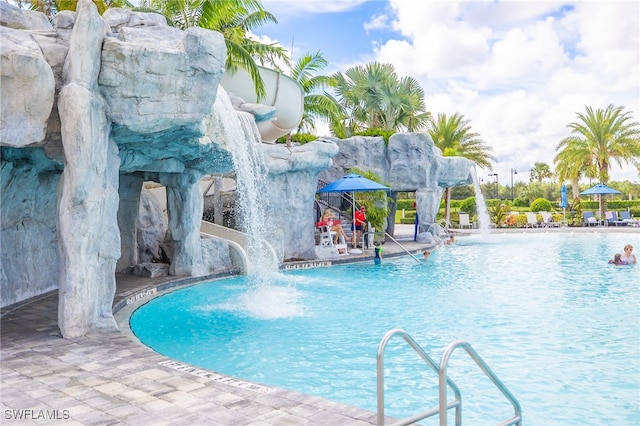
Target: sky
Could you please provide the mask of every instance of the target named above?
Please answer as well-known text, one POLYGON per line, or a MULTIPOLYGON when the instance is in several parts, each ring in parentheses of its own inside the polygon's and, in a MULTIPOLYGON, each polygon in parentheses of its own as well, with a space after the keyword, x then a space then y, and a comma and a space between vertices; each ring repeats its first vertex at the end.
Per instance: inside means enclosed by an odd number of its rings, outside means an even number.
MULTIPOLYGON (((374 61, 393 64, 398 75, 415 77, 424 89, 426 108, 434 115, 459 113, 486 144, 491 147, 497 160, 492 171, 478 169, 478 177, 497 172, 500 185, 510 185, 511 176, 515 182, 528 182, 534 162, 545 162, 554 170, 555 148, 562 139, 570 135, 567 124, 578 121, 578 113, 585 114, 587 107, 604 109, 609 105, 620 106, 630 113, 634 122, 640 122, 640 0, 568 1, 473 1, 461 2, 445 0, 262 0, 263 7, 278 18, 278 23, 265 25, 254 31, 262 41, 276 42, 292 52, 293 60, 307 52, 321 51, 330 64, 322 73, 327 75, 374 61)), ((618 166, 613 164, 610 180, 628 180, 640 184, 637 169, 631 165, 618 166)), ((327 127, 320 125, 317 130, 320 135, 329 135, 327 127)))

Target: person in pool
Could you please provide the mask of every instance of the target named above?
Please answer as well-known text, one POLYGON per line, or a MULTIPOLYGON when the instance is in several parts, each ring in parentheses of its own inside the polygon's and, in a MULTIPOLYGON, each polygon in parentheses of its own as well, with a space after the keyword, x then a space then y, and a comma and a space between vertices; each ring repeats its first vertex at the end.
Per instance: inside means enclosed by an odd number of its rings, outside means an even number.
POLYGON ((617 254, 614 255, 614 259, 609 260, 609 264, 619 265, 623 265, 625 264, 622 260, 622 254, 617 253, 617 254))
POLYGON ((375 252, 374 263, 379 265, 382 261, 382 253, 383 249, 376 244, 375 248, 375 252))
POLYGON ((633 251, 633 247, 629 244, 628 244, 624 246, 624 252, 621 256, 621 261, 625 264, 636 264, 637 260, 636 255, 632 253, 633 251))

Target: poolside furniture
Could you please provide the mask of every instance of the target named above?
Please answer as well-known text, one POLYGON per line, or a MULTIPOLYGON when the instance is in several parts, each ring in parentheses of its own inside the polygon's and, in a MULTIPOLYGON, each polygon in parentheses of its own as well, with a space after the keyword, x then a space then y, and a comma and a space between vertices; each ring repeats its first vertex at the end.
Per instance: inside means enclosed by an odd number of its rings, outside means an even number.
POLYGON ((469 228, 473 228, 473 224, 470 222, 470 218, 469 214, 460 213, 459 216, 459 228, 462 229, 466 226, 469 228))
POLYGON ((550 212, 543 211, 539 212, 542 217, 542 224, 540 224, 544 227, 560 227, 561 223, 562 222, 558 222, 554 221, 552 214, 550 212))
POLYGON ((589 226, 587 227, 594 226, 598 226, 600 225, 600 221, 598 221, 595 217, 593 212, 589 211, 585 211, 584 213, 583 211, 583 226, 589 226))
POLYGON ((620 220, 619 220, 617 211, 607 211, 606 213, 605 211, 605 216, 606 224, 610 226, 622 226, 627 225, 620 220))
POLYGON ((335 247, 339 254, 348 254, 347 245, 342 236, 340 236, 339 244, 334 244, 333 240, 336 234, 336 231, 331 231, 331 227, 340 224, 340 220, 334 219, 330 221, 321 221, 316 223, 316 227, 320 233, 320 238, 319 245, 324 246, 335 247))
POLYGON ((333 245, 333 238, 336 232, 330 230, 331 226, 325 221, 321 221, 316 223, 316 227, 320 233, 320 238, 319 245, 324 246, 329 246, 333 245))
POLYGON ((621 211, 620 214, 620 221, 622 225, 627 226, 640 226, 640 221, 633 219, 629 211, 621 211))
POLYGON ((527 222, 525 225, 525 228, 529 227, 534 228, 539 226, 539 222, 538 222, 536 213, 530 212, 526 212, 527 222))

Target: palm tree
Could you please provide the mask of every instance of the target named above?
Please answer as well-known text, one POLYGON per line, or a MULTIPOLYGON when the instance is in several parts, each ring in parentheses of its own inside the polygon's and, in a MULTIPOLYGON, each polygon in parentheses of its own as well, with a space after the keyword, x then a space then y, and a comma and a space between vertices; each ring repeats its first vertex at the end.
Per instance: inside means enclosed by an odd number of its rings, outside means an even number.
MULTIPOLYGON (((607 184, 609 180, 609 173, 611 162, 616 161, 621 167, 623 162, 627 164, 631 163, 637 165, 640 158, 640 134, 639 123, 632 121, 631 113, 622 107, 616 107, 610 105, 605 109, 598 109, 594 110, 590 107, 586 107, 586 114, 577 113, 579 121, 570 123, 567 127, 571 129, 572 135, 563 139, 556 148, 558 153, 553 161, 561 162, 563 166, 574 171, 579 168, 585 170, 588 176, 597 177, 601 183, 607 184)), ((606 208, 606 199, 601 199, 600 207, 602 216, 606 208)))
POLYGON ((569 149, 565 149, 556 155, 554 159, 556 173, 559 181, 561 183, 567 180, 571 181, 572 193, 574 199, 579 196, 579 180, 583 177, 596 178, 596 170, 594 166, 580 163, 573 158, 576 153, 569 149))
POLYGON ((425 111, 424 91, 413 77, 398 77, 392 64, 384 64, 373 62, 363 66, 356 66, 349 69, 344 73, 337 73, 332 76, 332 83, 339 103, 346 114, 338 121, 334 120, 330 123, 333 133, 340 137, 347 137, 366 129, 376 129, 396 131, 414 131, 426 128, 430 114, 425 111))
POLYGON ((640 159, 640 134, 639 123, 631 121, 632 117, 629 111, 625 112, 623 107, 616 107, 610 105, 605 109, 598 109, 594 111, 591 107, 586 106, 586 114, 577 113, 579 121, 570 123, 567 127, 571 129, 572 135, 562 140, 556 148, 560 160, 571 161, 574 167, 595 167, 595 175, 601 183, 608 184, 611 161, 616 161, 619 166, 631 163, 636 164, 640 159))
MULTIPOLYGON (((479 136, 479 134, 472 132, 468 121, 464 120, 464 116, 455 112, 454 116, 448 117, 444 114, 438 114, 437 119, 430 118, 428 131, 435 145, 442 151, 444 156, 461 156, 473 161, 482 168, 492 170, 492 166, 491 162, 496 160, 490 153, 493 149, 485 143, 479 136)), ((445 188, 445 217, 448 224, 450 216, 450 188, 445 188)))
POLYGON ((259 0, 150 0, 149 5, 153 8, 160 11, 174 25, 183 29, 193 26, 197 26, 219 32, 224 35, 227 52, 226 68, 231 71, 241 68, 249 73, 255 85, 256 93, 259 99, 266 97, 266 91, 256 60, 264 64, 274 65, 278 59, 288 65, 289 59, 284 48, 275 44, 264 44, 250 38, 250 31, 268 22, 277 23, 277 19, 269 12, 265 10, 259 0))
POLYGON ((541 162, 536 162, 530 171, 530 182, 536 181, 541 185, 543 181, 545 179, 551 178, 553 175, 548 164, 541 162))
MULTIPOLYGON (((315 75, 316 72, 321 70, 327 66, 328 62, 323 56, 321 50, 314 53, 306 53, 300 57, 291 70, 291 77, 295 80, 302 86, 304 94, 304 109, 302 119, 297 129, 298 133, 305 131, 312 133, 315 131, 315 118, 326 118, 330 120, 338 120, 342 117, 340 106, 334 98, 325 93, 318 93, 319 90, 330 85, 331 77, 320 75, 315 75)), ((291 131, 287 136, 287 146, 289 146, 291 141, 291 131)))

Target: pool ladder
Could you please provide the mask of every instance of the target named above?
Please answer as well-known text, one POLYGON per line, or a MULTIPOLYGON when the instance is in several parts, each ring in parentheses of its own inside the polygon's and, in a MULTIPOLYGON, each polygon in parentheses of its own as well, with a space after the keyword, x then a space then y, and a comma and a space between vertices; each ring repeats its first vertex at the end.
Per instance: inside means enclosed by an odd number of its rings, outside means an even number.
POLYGON ((395 426, 408 425, 433 416, 439 414, 440 426, 447 426, 447 414, 449 409, 455 408, 455 426, 462 426, 461 411, 462 406, 461 393, 457 385, 446 374, 449 359, 456 348, 462 347, 513 406, 515 416, 497 425, 502 426, 514 425, 522 426, 522 417, 520 405, 515 398, 469 343, 459 340, 452 342, 445 348, 439 367, 435 362, 414 340, 411 336, 401 329, 393 329, 386 333, 379 345, 377 355, 377 424, 380 426, 384 425, 384 351, 390 339, 396 335, 400 335, 416 352, 439 376, 439 406, 392 424, 395 426), (452 389, 455 397, 452 401, 447 402, 447 385, 452 389))

